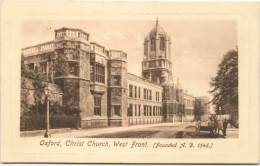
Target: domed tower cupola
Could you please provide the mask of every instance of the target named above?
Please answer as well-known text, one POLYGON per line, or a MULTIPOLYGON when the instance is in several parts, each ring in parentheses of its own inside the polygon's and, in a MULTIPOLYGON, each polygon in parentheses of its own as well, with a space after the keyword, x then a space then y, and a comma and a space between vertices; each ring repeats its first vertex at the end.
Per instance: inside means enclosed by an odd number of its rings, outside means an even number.
POLYGON ((153 38, 159 39, 159 37, 163 37, 167 38, 169 36, 167 34, 161 26, 159 25, 158 20, 157 18, 156 23, 154 27, 150 32, 148 36, 148 38, 152 39, 153 38))
POLYGON ((157 18, 155 25, 145 38, 144 43, 144 58, 142 63, 143 71, 143 77, 155 83, 160 84, 162 85, 167 84, 172 82, 172 75, 171 50, 171 46, 170 48, 171 43, 170 38, 166 32, 159 24, 158 20, 157 18))

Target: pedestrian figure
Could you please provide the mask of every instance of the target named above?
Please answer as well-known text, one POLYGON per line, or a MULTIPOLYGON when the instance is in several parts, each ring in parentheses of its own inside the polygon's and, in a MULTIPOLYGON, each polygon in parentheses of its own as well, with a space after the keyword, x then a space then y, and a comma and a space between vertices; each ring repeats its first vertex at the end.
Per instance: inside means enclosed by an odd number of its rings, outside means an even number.
POLYGON ((227 119, 224 119, 223 124, 223 134, 224 138, 226 135, 226 131, 228 123, 227 119))
POLYGON ((200 132, 201 122, 200 120, 197 120, 195 125, 196 127, 196 135, 199 135, 200 132))

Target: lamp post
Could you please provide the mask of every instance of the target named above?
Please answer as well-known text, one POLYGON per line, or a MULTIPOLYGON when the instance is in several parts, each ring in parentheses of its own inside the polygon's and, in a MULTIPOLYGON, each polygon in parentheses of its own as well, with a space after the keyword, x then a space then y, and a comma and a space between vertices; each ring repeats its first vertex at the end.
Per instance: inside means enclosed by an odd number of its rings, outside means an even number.
POLYGON ((48 85, 47 83, 47 88, 45 88, 46 103, 46 130, 44 136, 46 138, 50 137, 49 130, 49 94, 48 85))
POLYGON ((48 87, 49 75, 49 65, 47 60, 46 69, 46 73, 47 77, 46 75, 47 79, 47 84, 44 90, 46 99, 46 131, 44 135, 45 139, 46 138, 50 137, 49 130, 49 91, 48 87))

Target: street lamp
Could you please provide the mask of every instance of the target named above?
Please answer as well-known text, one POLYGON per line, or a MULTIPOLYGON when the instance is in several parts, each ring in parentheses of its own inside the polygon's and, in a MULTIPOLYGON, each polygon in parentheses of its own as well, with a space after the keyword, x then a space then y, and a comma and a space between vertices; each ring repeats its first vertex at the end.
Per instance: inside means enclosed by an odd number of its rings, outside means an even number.
POLYGON ((45 95, 46 99, 46 131, 44 135, 45 138, 47 138, 51 136, 49 132, 49 91, 48 87, 49 77, 49 65, 48 61, 50 60, 50 56, 49 58, 46 65, 46 72, 47 84, 44 90, 45 95))
POLYGON ((50 137, 49 128, 49 92, 48 85, 47 83, 47 88, 45 88, 44 93, 45 91, 46 103, 46 130, 44 136, 46 138, 50 137))

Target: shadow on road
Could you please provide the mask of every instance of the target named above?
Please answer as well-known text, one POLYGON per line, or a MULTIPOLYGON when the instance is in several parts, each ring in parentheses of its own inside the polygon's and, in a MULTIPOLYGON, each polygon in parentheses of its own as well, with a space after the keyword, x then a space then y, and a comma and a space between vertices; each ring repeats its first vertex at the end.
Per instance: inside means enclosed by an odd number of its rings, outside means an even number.
POLYGON ((125 131, 112 132, 108 133, 104 133, 96 135, 90 136, 86 136, 89 138, 225 138, 221 135, 212 135, 208 132, 199 131, 201 132, 199 133, 196 132, 196 127, 193 125, 181 125, 179 126, 166 126, 150 127, 146 128, 136 129, 125 131))
POLYGON ((206 132, 200 131, 200 133, 196 133, 196 129, 195 126, 186 126, 184 130, 176 133, 176 138, 226 138, 222 135, 213 135, 209 133, 211 132, 206 132))
POLYGON ((150 138, 157 133, 161 132, 159 131, 131 131, 125 132, 125 131, 123 132, 119 132, 111 134, 111 133, 107 134, 103 134, 90 137, 92 138, 150 138))

